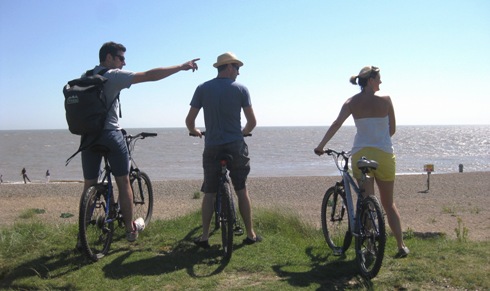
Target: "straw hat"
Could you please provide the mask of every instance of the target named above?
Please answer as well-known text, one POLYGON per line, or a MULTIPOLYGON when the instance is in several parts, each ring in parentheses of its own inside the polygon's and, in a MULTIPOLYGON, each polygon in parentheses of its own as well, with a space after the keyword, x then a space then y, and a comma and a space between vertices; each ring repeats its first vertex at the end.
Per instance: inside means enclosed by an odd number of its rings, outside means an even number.
POLYGON ((229 64, 234 64, 232 63, 238 64, 239 67, 243 66, 243 63, 239 60, 237 58, 233 53, 229 52, 228 52, 218 56, 217 61, 213 66, 216 68, 222 65, 229 64))

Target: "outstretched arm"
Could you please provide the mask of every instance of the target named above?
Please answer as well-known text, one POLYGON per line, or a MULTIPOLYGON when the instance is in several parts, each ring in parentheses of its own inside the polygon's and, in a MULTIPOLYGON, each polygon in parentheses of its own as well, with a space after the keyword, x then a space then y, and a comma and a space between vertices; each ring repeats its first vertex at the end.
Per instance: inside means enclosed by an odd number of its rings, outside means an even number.
POLYGON ((198 69, 196 62, 201 59, 197 58, 183 64, 175 66, 167 67, 156 68, 143 72, 138 72, 134 74, 132 84, 142 83, 140 82, 157 81, 163 79, 180 71, 186 71, 192 69, 193 72, 198 69))

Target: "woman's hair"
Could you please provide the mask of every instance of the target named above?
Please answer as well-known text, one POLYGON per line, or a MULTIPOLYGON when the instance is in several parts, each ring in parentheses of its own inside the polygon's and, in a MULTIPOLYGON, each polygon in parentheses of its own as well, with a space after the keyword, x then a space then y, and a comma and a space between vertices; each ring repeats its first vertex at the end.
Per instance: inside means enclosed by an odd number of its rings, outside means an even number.
POLYGON ((372 66, 366 66, 361 70, 359 74, 355 76, 351 76, 350 81, 353 85, 359 85, 363 90, 366 85, 367 85, 368 81, 370 78, 374 78, 378 75, 380 70, 378 67, 372 66))
POLYGON ((102 45, 102 46, 99 51, 99 59, 100 63, 104 62, 107 55, 108 54, 112 54, 110 55, 115 56, 117 55, 119 51, 126 52, 126 48, 121 44, 113 42, 107 42, 102 45))

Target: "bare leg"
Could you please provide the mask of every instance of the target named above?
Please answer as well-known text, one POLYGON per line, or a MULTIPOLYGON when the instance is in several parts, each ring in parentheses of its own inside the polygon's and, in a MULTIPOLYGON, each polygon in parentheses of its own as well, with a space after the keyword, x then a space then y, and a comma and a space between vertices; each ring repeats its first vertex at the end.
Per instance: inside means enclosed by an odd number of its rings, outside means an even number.
POLYGON ((205 193, 205 195, 202 201, 202 217, 203 233, 200 239, 201 241, 205 241, 209 239, 209 232, 212 216, 213 216, 215 199, 216 197, 216 193, 205 193))
POLYGON ((251 206, 251 202, 248 193, 246 186, 243 190, 236 191, 238 198, 239 207, 240 213, 244 221, 245 226, 247 233, 247 237, 252 239, 255 240, 256 236, 256 235, 253 229, 252 213, 251 206))
POLYGON ((130 176, 127 175, 123 176, 115 177, 119 192, 119 202, 123 216, 124 221, 126 230, 126 232, 130 232, 134 231, 133 226, 133 195, 130 183, 129 177, 130 176))
POLYGON ((393 196, 394 188, 394 181, 384 181, 376 180, 380 194, 381 202, 386 213, 389 225, 397 241, 398 250, 405 247, 403 240, 403 235, 402 231, 400 215, 394 202, 393 196))

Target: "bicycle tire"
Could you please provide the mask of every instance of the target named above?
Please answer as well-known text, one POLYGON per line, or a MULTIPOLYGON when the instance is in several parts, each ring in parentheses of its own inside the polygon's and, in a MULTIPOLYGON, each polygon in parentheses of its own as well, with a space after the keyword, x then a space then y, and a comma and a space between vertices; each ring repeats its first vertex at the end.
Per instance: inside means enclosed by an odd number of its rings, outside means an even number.
POLYGON ((325 240, 330 248, 332 249, 335 255, 341 255, 347 251, 351 244, 352 240, 352 235, 350 230, 346 199, 342 188, 338 186, 333 186, 327 190, 323 198, 321 209, 321 218, 322 228, 325 240))
POLYGON ((153 191, 151 181, 149 177, 145 172, 139 171, 133 171, 130 176, 131 186, 133 194, 133 219, 136 219, 140 217, 144 219, 146 227, 150 223, 152 215, 153 205, 153 191))
POLYGON ((107 187, 103 185, 99 184, 87 189, 83 194, 80 201, 79 218, 79 241, 81 250, 91 261, 96 262, 108 253, 112 242, 114 231, 114 224, 113 220, 108 220, 108 213, 106 213, 106 203, 104 195, 107 191, 107 187))
POLYGON ((232 195, 230 186, 229 182, 224 182, 221 186, 221 205, 220 218, 221 232, 223 252, 223 256, 225 260, 229 260, 231 258, 233 250, 233 240, 234 230, 233 232, 234 222, 233 211, 232 206, 230 202, 230 195, 232 195))
POLYGON ((360 222, 356 225, 358 236, 355 237, 356 260, 361 276, 367 279, 372 279, 377 275, 381 267, 384 256, 386 241, 385 223, 381 207, 378 201, 375 197, 370 196, 363 199, 356 221, 360 222))

